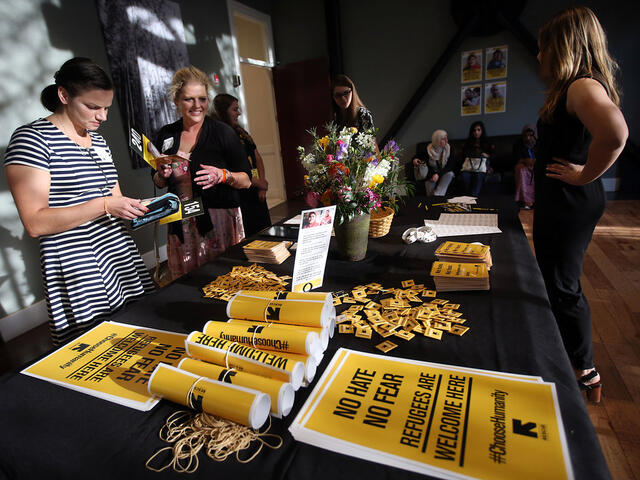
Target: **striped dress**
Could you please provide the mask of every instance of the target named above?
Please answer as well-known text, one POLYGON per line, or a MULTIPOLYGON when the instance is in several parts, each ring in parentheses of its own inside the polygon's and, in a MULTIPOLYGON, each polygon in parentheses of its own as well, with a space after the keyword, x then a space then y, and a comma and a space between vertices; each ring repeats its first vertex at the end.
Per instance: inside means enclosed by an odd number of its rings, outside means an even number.
MULTIPOLYGON (((67 231, 40 237, 40 258, 52 338, 56 346, 92 326, 98 319, 102 319, 129 300, 151 291, 154 287, 133 240, 120 220, 109 215, 104 215, 67 231)), ((108 147, 104 139, 96 132, 89 132, 92 143, 91 148, 83 148, 72 141, 48 120, 40 119, 17 129, 13 134, 5 154, 5 165, 23 165, 47 171, 50 175, 49 207, 54 208, 73 206, 108 195, 117 182, 117 173, 108 147)))

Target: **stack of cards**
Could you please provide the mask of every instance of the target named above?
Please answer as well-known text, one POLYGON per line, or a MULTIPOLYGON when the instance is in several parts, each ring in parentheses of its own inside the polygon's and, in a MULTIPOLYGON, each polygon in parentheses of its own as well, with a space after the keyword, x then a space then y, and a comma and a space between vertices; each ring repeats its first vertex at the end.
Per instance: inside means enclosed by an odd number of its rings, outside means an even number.
POLYGON ((261 263, 280 264, 290 256, 288 248, 292 243, 284 241, 278 242, 259 240, 255 240, 244 246, 243 245, 243 250, 249 261, 254 262, 261 263))
POLYGON ((434 261, 430 274, 434 277, 435 286, 437 291, 455 291, 478 290, 490 290, 489 271, 487 264, 483 263, 472 263, 446 262, 434 261))
POLYGON ((492 260, 489 246, 475 243, 467 243, 461 242, 445 241, 435 251, 438 260, 446 262, 469 263, 485 263, 489 269, 492 265, 492 260))

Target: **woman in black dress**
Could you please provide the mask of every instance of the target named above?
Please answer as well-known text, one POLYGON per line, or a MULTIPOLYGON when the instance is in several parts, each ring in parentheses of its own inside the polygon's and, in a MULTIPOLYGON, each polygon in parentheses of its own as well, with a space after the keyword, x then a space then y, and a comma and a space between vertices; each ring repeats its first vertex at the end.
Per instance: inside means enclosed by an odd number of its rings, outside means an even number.
POLYGON ((580 387, 586 390, 590 401, 600 401, 601 379, 594 366, 590 310, 579 283, 584 255, 596 225, 604 211, 605 197, 600 177, 615 161, 625 145, 629 131, 619 107, 619 99, 614 79, 616 67, 607 50, 605 33, 593 12, 585 7, 571 7, 552 17, 540 30, 538 40, 541 77, 547 87, 545 103, 541 109, 538 124, 539 137, 535 167, 535 210, 533 236, 537 259, 568 356, 573 365, 580 387))
POLYGON ((246 155, 251 167, 251 185, 249 189, 240 191, 240 202, 245 233, 247 237, 264 229, 271 226, 271 221, 266 199, 268 187, 263 159, 257 149, 255 143, 249 133, 239 125, 238 119, 241 114, 237 98, 228 94, 217 94, 213 101, 216 114, 220 120, 231 126, 235 131, 244 147, 246 155))
POLYGON ((461 169, 461 177, 466 195, 477 197, 482 189, 489 166, 489 160, 493 150, 493 146, 489 141, 487 136, 485 127, 482 121, 476 121, 471 124, 469 131, 468 137, 463 147, 463 156, 464 160, 461 169))

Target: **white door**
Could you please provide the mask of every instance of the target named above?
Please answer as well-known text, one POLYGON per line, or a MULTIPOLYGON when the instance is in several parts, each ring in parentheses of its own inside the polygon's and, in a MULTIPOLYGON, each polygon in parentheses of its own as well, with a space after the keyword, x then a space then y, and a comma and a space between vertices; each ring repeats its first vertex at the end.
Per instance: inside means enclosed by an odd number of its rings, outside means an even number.
POLYGON ((267 203, 270 208, 286 200, 282 162, 271 68, 274 64, 273 44, 271 32, 271 24, 269 16, 234 1, 229 0, 228 4, 232 35, 234 39, 237 63, 241 79, 240 108, 243 113, 239 120, 251 135, 264 162, 266 178, 269 183, 269 189, 267 193, 267 203))

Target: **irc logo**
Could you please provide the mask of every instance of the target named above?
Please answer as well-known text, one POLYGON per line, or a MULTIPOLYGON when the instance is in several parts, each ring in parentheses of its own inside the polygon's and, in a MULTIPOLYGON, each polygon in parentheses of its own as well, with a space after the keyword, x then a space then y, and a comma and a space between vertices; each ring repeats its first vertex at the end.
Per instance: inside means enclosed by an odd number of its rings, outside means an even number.
POLYGON ((522 423, 521 419, 517 419, 513 418, 512 421, 512 425, 513 433, 534 438, 538 438, 538 435, 536 431, 537 424, 533 422, 522 423))
POLYGON ((89 344, 85 343, 79 343, 70 348, 72 349, 70 350, 80 352, 82 351, 86 348, 90 346, 89 344))

